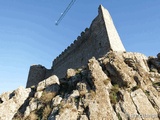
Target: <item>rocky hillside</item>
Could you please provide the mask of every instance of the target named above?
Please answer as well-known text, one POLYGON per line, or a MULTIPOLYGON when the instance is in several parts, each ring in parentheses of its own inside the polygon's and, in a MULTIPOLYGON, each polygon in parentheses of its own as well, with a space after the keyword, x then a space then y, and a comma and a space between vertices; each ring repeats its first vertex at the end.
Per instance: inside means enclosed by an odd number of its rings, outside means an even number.
POLYGON ((93 58, 88 61, 88 65, 78 69, 68 69, 67 73, 65 78, 61 79, 54 75, 48 78, 41 82, 36 86, 31 87, 26 89, 21 87, 16 90, 12 92, 7 92, 1 95, 0 96, 0 120, 159 120, 160 118, 160 54, 157 55, 157 58, 151 57, 148 58, 142 54, 138 53, 120 52, 109 52, 107 55, 97 60, 93 58))

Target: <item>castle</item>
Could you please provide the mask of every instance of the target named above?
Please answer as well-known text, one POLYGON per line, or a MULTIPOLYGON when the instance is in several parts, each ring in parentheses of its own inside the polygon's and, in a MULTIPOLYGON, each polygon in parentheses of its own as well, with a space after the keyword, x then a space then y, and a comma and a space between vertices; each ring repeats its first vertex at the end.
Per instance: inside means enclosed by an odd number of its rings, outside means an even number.
POLYGON ((51 69, 47 69, 44 67, 40 65, 34 65, 30 67, 27 84, 26 87, 29 87, 33 85, 36 85, 41 81, 45 79, 54 74, 58 76, 59 78, 63 78, 64 77, 67 70, 67 69, 72 68, 76 69, 77 68, 82 66, 83 65, 87 64, 88 60, 94 56, 96 58, 102 57, 104 55, 108 52, 111 51, 125 51, 125 49, 114 25, 111 17, 108 11, 101 5, 100 4, 98 11, 98 15, 92 22, 89 28, 86 28, 84 32, 81 33, 81 36, 78 36, 76 41, 69 46, 55 59, 54 60, 51 69))

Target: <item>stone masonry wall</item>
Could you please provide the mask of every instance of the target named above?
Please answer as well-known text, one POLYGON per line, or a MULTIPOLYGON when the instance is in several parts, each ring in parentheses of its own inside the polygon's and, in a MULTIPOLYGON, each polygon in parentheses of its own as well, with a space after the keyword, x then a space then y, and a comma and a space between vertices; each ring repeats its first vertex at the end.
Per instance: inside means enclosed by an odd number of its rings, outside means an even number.
POLYGON ((118 34, 116 30, 112 20, 108 11, 101 6, 99 8, 99 12, 98 16, 94 19, 89 29, 87 27, 84 32, 81 33, 81 36, 77 37, 77 40, 76 40, 56 58, 53 62, 52 68, 53 70, 53 74, 56 74, 59 78, 64 77, 67 69, 70 68, 76 68, 80 67, 88 62, 88 59, 92 58, 93 56, 97 58, 101 57, 111 50, 116 51, 125 51, 125 50, 118 34))
POLYGON ((30 68, 27 82, 26 86, 27 88, 33 86, 33 85, 37 85, 40 81, 42 81, 47 78, 51 76, 53 72, 53 70, 51 69, 46 69, 44 66, 40 65, 32 65, 30 68))
POLYGON ((33 85, 36 85, 41 81, 45 79, 46 72, 46 68, 44 66, 40 65, 32 65, 30 68, 28 78, 27 85, 26 86, 27 88, 33 85))

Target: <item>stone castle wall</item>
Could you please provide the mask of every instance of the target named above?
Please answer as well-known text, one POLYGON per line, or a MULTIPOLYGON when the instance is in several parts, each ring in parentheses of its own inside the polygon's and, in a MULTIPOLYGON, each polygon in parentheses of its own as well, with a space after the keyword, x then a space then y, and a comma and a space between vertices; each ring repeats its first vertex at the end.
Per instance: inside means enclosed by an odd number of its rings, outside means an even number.
POLYGON ((65 74, 67 69, 70 68, 76 68, 81 67, 81 66, 86 64, 88 60, 89 59, 94 56, 97 58, 105 54, 107 50, 108 52, 109 50, 109 46, 107 46, 107 41, 104 41, 102 37, 97 35, 99 32, 103 32, 101 31, 94 31, 94 33, 93 34, 92 29, 86 29, 84 33, 83 31, 80 36, 75 40, 73 44, 72 44, 53 61, 52 70, 53 68, 53 73, 60 77, 64 77, 65 74))
MULTIPOLYGON (((50 75, 54 74, 58 76, 59 78, 63 78, 68 68, 73 68, 75 69, 87 64, 88 60, 93 57, 93 56, 97 58, 101 57, 111 50, 114 51, 125 51, 125 48, 124 48, 119 36, 114 25, 111 17, 108 11, 101 5, 100 5, 99 9, 99 13, 97 17, 93 20, 89 28, 86 28, 84 32, 82 32, 80 36, 66 49, 53 61, 52 68, 51 70, 45 70, 45 77, 42 77, 43 79, 50 75)), ((37 81, 41 80, 38 78, 36 78, 36 75, 32 75, 32 73, 37 73, 34 71, 32 72, 30 71, 31 74, 28 75, 34 76, 37 81)), ((29 77, 28 79, 28 81, 32 81, 32 79, 29 79, 34 77, 29 77)), ((30 86, 30 85, 31 84, 27 85, 30 86)))
POLYGON ((52 69, 53 69, 53 73, 60 77, 64 77, 65 74, 68 68, 76 68, 80 67, 88 62, 88 59, 92 58, 93 56, 97 58, 101 57, 111 50, 118 51, 125 51, 125 50, 118 34, 116 30, 112 20, 107 10, 102 7, 104 6, 100 6, 99 8, 99 12, 98 16, 94 19, 89 29, 85 29, 85 31, 81 33, 81 36, 77 37, 77 40, 76 40, 56 58, 53 62, 52 69))

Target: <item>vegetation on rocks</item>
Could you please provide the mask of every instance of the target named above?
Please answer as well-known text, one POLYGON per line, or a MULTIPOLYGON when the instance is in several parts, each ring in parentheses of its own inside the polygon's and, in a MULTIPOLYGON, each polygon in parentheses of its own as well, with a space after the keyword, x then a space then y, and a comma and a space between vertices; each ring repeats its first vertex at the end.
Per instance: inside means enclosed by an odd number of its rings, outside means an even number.
POLYGON ((111 89, 109 97, 110 97, 110 100, 112 104, 116 104, 119 100, 118 96, 119 90, 119 86, 117 84, 111 87, 113 88, 111 89))
POLYGON ((143 55, 136 53, 129 53, 111 52, 106 56, 102 58, 98 61, 94 58, 90 59, 87 67, 79 69, 78 71, 73 69, 68 70, 66 77, 62 79, 58 79, 54 76, 50 76, 47 80, 41 81, 38 85, 33 87, 30 89, 20 89, 19 92, 15 90, 14 92, 4 94, 0 95, 0 109, 3 113, 0 113, 0 119, 7 120, 11 119, 16 120, 64 120, 68 119, 72 120, 105 119, 121 120, 134 119, 138 116, 142 118, 144 114, 147 115, 148 119, 152 119, 159 120, 160 102, 159 92, 160 82, 160 75, 157 70, 157 73, 150 71, 151 62, 149 65, 147 60, 143 55), (25 98, 24 102, 20 104, 17 108, 14 113, 8 115, 3 110, 7 111, 11 109, 10 105, 18 103, 21 98, 23 97, 18 94, 25 92, 23 91, 28 91, 28 95, 25 98))

